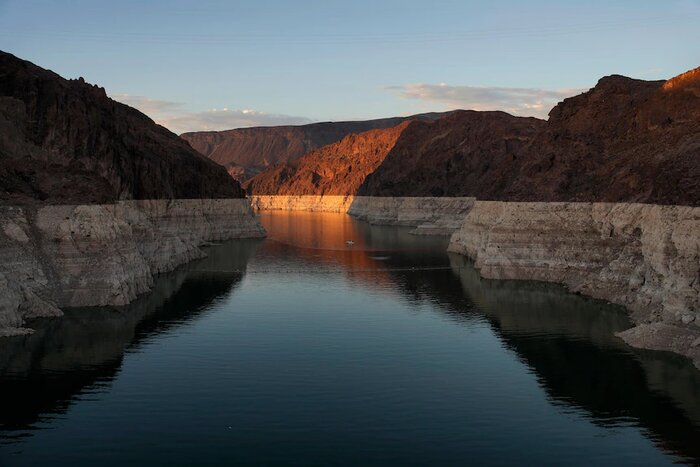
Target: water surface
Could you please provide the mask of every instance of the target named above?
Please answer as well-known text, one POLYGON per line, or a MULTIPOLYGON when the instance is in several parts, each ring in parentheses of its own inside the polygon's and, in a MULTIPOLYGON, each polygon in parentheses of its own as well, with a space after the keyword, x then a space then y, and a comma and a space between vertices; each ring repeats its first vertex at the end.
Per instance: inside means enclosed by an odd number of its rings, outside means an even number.
POLYGON ((36 321, 36 334, 0 340, 0 465, 102 465, 498 465, 510 464, 659 465, 700 462, 700 374, 687 360, 664 353, 636 351, 624 345, 613 333, 631 326, 622 309, 569 293, 560 287, 542 283, 482 280, 463 257, 445 254, 446 239, 411 236, 408 229, 370 226, 336 214, 279 213, 262 216, 270 238, 229 242, 209 249, 210 256, 159 278, 155 290, 126 308, 72 310, 62 319, 36 321))

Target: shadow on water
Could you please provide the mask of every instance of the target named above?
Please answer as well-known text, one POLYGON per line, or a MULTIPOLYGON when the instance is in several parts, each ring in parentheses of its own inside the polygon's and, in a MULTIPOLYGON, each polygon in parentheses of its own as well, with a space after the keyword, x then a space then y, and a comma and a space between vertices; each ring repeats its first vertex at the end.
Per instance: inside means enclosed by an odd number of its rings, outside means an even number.
POLYGON ((32 335, 0 339, 0 442, 6 442, 29 435, 35 424, 65 412, 78 395, 105 390, 118 374, 125 352, 132 351, 153 336, 168 332, 195 320, 210 308, 213 302, 233 292, 243 277, 240 271, 245 271, 249 259, 253 256, 261 240, 240 240, 212 247, 207 258, 190 263, 157 278, 152 291, 125 307, 111 307, 67 310, 63 318, 37 320, 31 323, 35 331, 32 335))

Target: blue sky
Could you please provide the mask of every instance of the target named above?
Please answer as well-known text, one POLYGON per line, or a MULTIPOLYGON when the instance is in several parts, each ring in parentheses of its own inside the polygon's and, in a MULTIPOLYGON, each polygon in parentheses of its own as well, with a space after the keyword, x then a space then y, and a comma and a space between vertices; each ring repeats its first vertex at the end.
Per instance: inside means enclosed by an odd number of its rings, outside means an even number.
POLYGON ((544 117, 557 100, 593 86, 601 76, 616 73, 644 79, 664 79, 700 65, 700 0, 632 1, 493 1, 485 2, 424 0, 278 1, 66 1, 0 0, 0 48, 67 77, 81 77, 105 87, 110 96, 135 106, 178 133, 183 131, 325 120, 364 119, 456 108, 501 109, 517 114, 544 117))

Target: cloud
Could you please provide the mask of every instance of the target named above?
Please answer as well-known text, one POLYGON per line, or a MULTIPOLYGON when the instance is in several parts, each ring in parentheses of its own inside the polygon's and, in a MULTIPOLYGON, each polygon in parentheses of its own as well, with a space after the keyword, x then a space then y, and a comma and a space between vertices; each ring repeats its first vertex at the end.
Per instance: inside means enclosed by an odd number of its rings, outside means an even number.
POLYGON ((436 84, 428 84, 418 83, 414 84, 387 86, 383 88, 406 99, 414 99, 444 103, 450 109, 459 108, 477 110, 499 110, 521 116, 533 116, 545 119, 552 107, 565 98, 578 94, 585 89, 564 89, 552 90, 533 88, 484 87, 480 86, 452 86, 444 83, 436 84))
POLYGON ((225 107, 196 112, 186 111, 183 103, 152 99, 146 97, 126 94, 117 94, 112 96, 115 100, 136 108, 150 117, 157 123, 178 134, 190 131, 224 130, 236 128, 260 126, 295 125, 311 123, 311 119, 301 117, 278 114, 270 114, 250 109, 230 109, 225 107))

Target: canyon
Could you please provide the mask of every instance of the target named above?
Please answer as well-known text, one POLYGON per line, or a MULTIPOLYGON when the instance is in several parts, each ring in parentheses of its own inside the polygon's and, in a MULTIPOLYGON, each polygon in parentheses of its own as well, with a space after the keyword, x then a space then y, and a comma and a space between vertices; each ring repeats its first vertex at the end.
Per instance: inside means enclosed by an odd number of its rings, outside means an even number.
POLYGON ((616 75, 604 77, 591 90, 561 102, 551 110, 548 121, 510 116, 501 112, 456 111, 433 121, 409 121, 395 127, 347 136, 343 140, 272 168, 246 182, 255 210, 298 210, 344 212, 370 223, 413 226, 415 234, 452 235, 449 250, 470 258, 479 272, 486 278, 560 282, 573 291, 627 307, 636 326, 618 335, 632 346, 675 352, 690 358, 700 368, 700 91, 700 68, 665 81, 643 81, 616 75))
POLYGON ((700 362, 700 163, 700 71, 695 69, 666 81, 645 81, 614 75, 602 78, 591 90, 555 105, 547 121, 499 112, 459 111, 359 122, 330 122, 299 126, 190 133, 177 137, 139 112, 109 99, 103 89, 78 80, 69 80, 5 53, 0 55, 0 242, 1 332, 6 335, 30 332, 25 322, 35 317, 61 315, 61 308, 104 305, 123 306, 151 288, 156 275, 205 255, 201 247, 211 242, 266 235, 253 211, 312 211, 341 212, 372 224, 412 227, 411 234, 451 236, 449 250, 469 258, 485 278, 560 282, 575 292, 625 306, 637 326, 619 334, 630 345, 671 351, 700 362), (244 189, 231 175, 244 180, 244 189))

